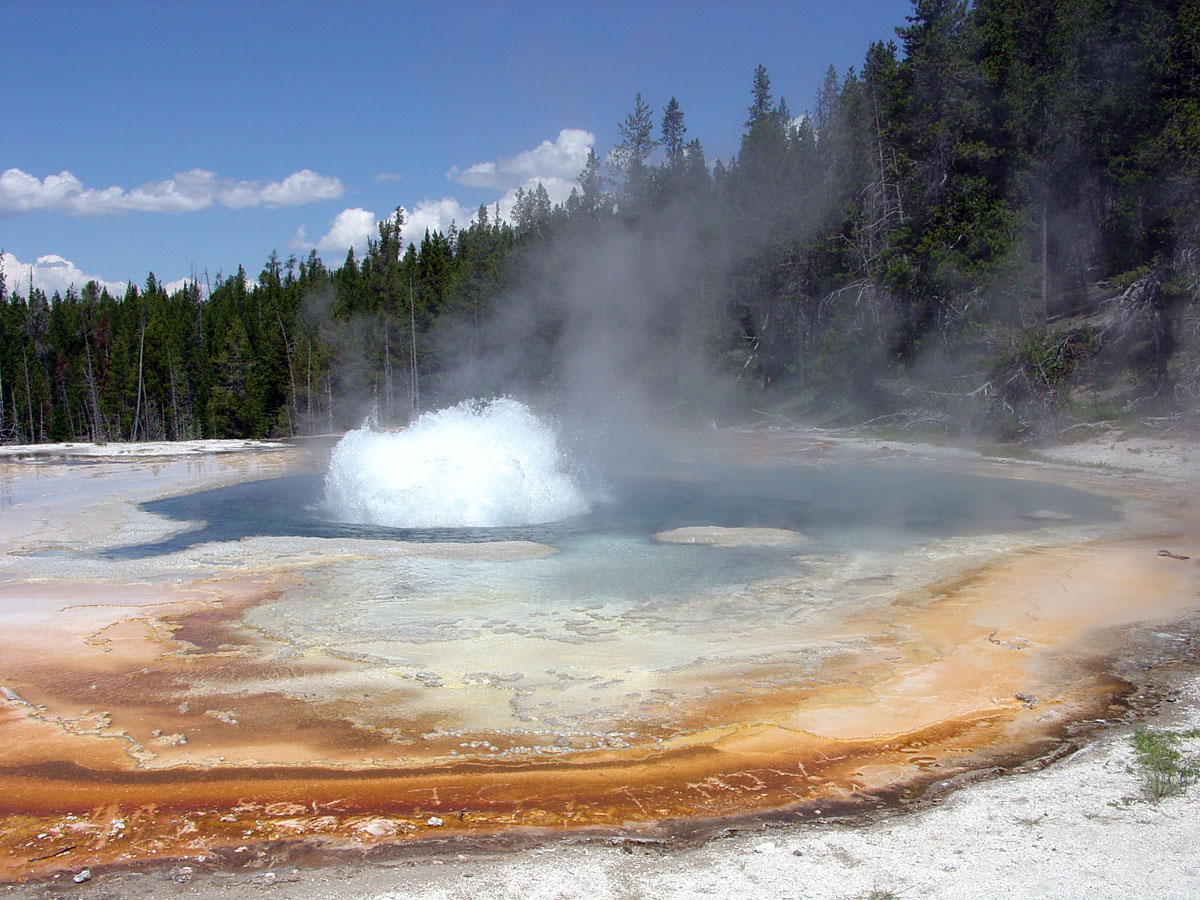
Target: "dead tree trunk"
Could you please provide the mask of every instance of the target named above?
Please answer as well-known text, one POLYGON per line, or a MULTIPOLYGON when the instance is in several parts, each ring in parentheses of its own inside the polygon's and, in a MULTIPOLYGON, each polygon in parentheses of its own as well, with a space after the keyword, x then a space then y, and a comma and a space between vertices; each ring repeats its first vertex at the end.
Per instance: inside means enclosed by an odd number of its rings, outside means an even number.
POLYGON ((141 405, 143 389, 143 364, 144 352, 145 322, 143 322, 139 346, 137 397, 135 407, 135 413, 132 431, 132 441, 138 440, 140 423, 141 405))
POLYGON ((1040 279, 1041 304, 1043 321, 1048 321, 1050 316, 1049 299, 1048 252, 1049 243, 1048 232, 1048 199, 1043 195, 1041 214, 1041 245, 1040 260, 1041 264, 1040 279))
POLYGON ((313 433, 314 425, 313 420, 312 397, 312 345, 311 338, 306 340, 307 352, 306 395, 306 421, 309 434, 313 433))
POLYGON ((291 348, 281 316, 277 312, 277 321, 281 330, 289 376, 289 402, 288 406, 289 436, 295 436, 296 432, 295 422, 298 417, 298 409, 295 394, 295 381, 292 360, 291 348))
POLYGON ((27 354, 24 350, 22 354, 24 371, 27 400, 28 424, 29 422, 28 443, 36 443, 34 427, 31 387, 27 358, 27 354))
POLYGON ((107 440, 107 432, 98 401, 98 395, 90 351, 90 339, 85 333, 85 349, 87 368, 87 379, 92 409, 92 442, 98 442, 107 440))
POLYGON ((409 281, 411 356, 411 418, 415 420, 420 410, 419 379, 417 360, 417 350, 415 324, 415 307, 411 275, 409 281))

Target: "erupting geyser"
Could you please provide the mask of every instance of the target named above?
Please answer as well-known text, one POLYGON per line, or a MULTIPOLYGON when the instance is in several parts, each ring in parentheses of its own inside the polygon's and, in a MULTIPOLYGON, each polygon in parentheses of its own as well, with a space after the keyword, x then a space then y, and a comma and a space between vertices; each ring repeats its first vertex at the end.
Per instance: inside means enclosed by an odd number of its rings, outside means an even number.
POLYGON ((338 520, 401 528, 492 527, 546 523, 586 512, 590 502, 567 471, 554 429, 519 401, 504 397, 488 401, 466 401, 454 407, 423 414, 404 432, 377 432, 367 424, 345 435, 333 450, 326 482, 326 502, 338 520))

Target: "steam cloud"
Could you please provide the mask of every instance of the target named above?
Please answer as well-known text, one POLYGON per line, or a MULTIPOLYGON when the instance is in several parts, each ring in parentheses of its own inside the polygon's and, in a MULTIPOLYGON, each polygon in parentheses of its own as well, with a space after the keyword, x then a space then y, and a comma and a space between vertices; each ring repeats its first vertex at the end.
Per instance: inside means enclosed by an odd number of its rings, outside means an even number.
POLYGON ((606 223, 565 231, 529 255, 513 290, 495 301, 496 316, 480 332, 472 322, 445 317, 436 336, 439 357, 466 361, 436 384, 439 395, 448 397, 518 395, 551 409, 564 421, 564 432, 576 452, 586 452, 589 463, 604 464, 607 459, 629 459, 630 452, 648 448, 647 424, 678 408, 706 415, 726 400, 721 382, 711 370, 711 340, 717 316, 712 292, 705 291, 706 259, 698 232, 684 217, 667 213, 655 222, 655 240, 647 241, 641 229, 606 223))

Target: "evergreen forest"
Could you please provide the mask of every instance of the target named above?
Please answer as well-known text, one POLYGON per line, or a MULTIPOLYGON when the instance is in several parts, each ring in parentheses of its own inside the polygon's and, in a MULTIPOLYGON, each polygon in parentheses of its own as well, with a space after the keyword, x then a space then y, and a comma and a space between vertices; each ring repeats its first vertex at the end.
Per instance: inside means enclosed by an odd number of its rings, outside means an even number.
POLYGON ((866 423, 1017 439, 1053 436, 1105 422, 1197 423, 1200 404, 1200 0, 916 0, 895 41, 875 43, 847 73, 830 70, 806 114, 792 111, 762 66, 748 75, 747 112, 736 157, 710 161, 675 98, 634 99, 612 151, 590 157, 570 198, 556 206, 541 186, 520 193, 511 218, 482 206, 468 224, 403 245, 401 210, 383 222, 365 250, 332 269, 317 256, 266 259, 262 268, 167 292, 153 274, 115 297, 92 282, 54 296, 0 279, 0 442, 301 436, 356 428, 367 414, 388 427, 468 397, 513 393, 552 403, 635 403, 648 413, 731 421, 866 423))

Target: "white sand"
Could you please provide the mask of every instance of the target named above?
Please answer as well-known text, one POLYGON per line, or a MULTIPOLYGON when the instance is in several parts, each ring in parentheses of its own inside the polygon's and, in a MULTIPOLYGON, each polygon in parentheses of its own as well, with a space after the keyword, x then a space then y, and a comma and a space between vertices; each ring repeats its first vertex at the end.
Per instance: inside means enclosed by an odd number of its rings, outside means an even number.
POLYGON ((1109 432, 1085 442, 1065 444, 1040 450, 1038 454, 1053 460, 1088 466, 1096 466, 1117 471, 1135 472, 1194 485, 1200 483, 1200 444, 1187 437, 1132 435, 1109 432))

